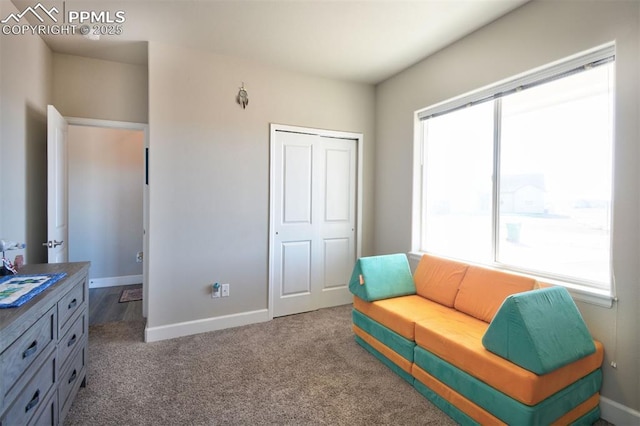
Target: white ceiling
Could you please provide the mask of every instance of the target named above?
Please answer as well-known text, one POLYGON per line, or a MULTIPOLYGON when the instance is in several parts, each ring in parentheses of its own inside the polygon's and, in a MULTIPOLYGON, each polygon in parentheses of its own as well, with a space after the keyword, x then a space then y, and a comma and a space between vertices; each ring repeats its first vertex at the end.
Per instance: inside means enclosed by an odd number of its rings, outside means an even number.
MULTIPOLYGON (((197 0, 75 0, 57 1, 39 0, 45 7, 55 6, 64 11, 124 11, 126 20, 122 25, 123 35, 103 36, 99 41, 91 41, 78 34, 74 36, 51 35, 42 37, 53 51, 116 61, 143 64, 147 59, 146 41, 172 43, 225 55, 229 55, 270 64, 292 70, 325 77, 376 84, 518 7, 529 0, 438 0, 404 1, 382 0, 356 1, 344 0, 322 1, 318 0, 258 1, 239 0, 229 1, 197 0)), ((38 0, 12 0, 19 12, 36 4, 38 0)))

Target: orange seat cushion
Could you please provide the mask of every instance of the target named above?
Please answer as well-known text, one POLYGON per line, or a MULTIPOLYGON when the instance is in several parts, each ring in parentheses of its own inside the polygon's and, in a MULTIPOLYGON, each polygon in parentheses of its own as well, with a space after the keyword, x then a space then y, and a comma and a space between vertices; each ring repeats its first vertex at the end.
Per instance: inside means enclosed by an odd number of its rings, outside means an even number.
POLYGON ((446 307, 417 295, 410 295, 401 297, 367 302, 355 296, 354 297, 354 308, 370 318, 385 326, 409 340, 415 341, 415 326, 416 322, 431 315, 433 311, 442 313, 447 312, 455 312, 455 310, 446 307))
POLYGON ((534 279, 504 272, 481 267, 469 266, 459 288, 454 304, 455 309, 488 323, 492 320, 505 298, 512 294, 532 290, 535 284, 534 279))
POLYGON ((453 307, 459 286, 463 279, 469 265, 459 262, 424 254, 421 259, 414 274, 414 279, 417 294, 446 306, 453 307))
POLYGON ((415 333, 415 340, 418 345, 478 379, 516 400, 528 405, 534 405, 600 367, 603 359, 603 345, 596 341, 596 352, 577 361, 540 376, 486 350, 482 344, 482 337, 488 327, 487 323, 457 311, 441 314, 432 309, 430 315, 416 322, 415 333))

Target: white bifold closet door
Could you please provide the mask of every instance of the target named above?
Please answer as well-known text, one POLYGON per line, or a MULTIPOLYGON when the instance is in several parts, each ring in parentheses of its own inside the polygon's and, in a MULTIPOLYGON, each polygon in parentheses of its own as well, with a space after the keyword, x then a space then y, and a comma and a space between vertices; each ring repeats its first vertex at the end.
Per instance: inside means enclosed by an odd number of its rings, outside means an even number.
POLYGON ((281 316, 350 303, 353 298, 348 290, 348 283, 356 254, 356 210, 357 140, 328 137, 320 135, 277 131, 273 148, 273 189, 272 198, 274 216, 271 239, 271 260, 273 287, 273 317, 281 316))

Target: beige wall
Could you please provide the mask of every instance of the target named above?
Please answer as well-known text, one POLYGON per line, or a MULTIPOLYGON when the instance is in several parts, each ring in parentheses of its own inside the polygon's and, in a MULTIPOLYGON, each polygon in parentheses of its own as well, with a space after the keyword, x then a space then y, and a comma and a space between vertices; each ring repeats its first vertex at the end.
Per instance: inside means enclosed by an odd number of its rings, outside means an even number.
POLYGON ((143 65, 135 65, 56 53, 53 56, 53 99, 57 108, 63 116, 141 123, 148 123, 148 76, 147 67, 143 65))
MULTIPOLYGON (((1 35, 0 40, 0 211, 0 238, 27 243, 25 260, 34 263, 46 261, 47 250, 40 244, 47 240, 46 229, 46 109, 52 98, 52 53, 40 38, 29 35, 1 35)), ((11 3, 3 1, 0 4, 0 17, 17 11, 11 3)), ((24 251, 14 251, 10 253, 11 258, 24 251)))
POLYGON ((136 253, 142 250, 143 226, 144 136, 142 131, 80 126, 71 125, 68 134, 69 197, 69 261, 91 261, 89 279, 135 276, 142 274, 142 263, 136 263, 136 253))
MULTIPOLYGON (((63 115, 111 120, 150 123, 151 151, 151 188, 149 327, 163 327, 267 308, 269 122, 364 133, 364 216, 363 255, 404 251, 411 249, 411 174, 413 135, 413 111, 609 41, 617 40, 617 68, 614 266, 620 303, 613 309, 579 304, 593 334, 606 345, 603 396, 633 410, 640 410, 640 364, 638 259, 640 255, 640 177, 637 170, 639 153, 640 3, 613 1, 552 2, 534 1, 376 87, 316 78, 244 61, 169 45, 151 44, 148 67, 53 54, 37 36, 0 36, 0 237, 28 242, 28 262, 46 261, 46 251, 39 244, 46 239, 46 104, 55 103, 63 115), (208 290, 212 281, 230 282, 232 295, 223 303, 212 303, 208 290), (251 102, 244 111, 234 101, 240 83, 245 82, 251 102), (617 370, 608 366, 610 361, 617 362, 617 370)), ((10 2, 1 1, 0 17, 17 11, 10 2)))
POLYGON ((616 97, 615 194, 613 242, 613 253, 619 304, 611 309, 580 303, 580 308, 594 336, 603 342, 606 350, 602 395, 633 410, 639 410, 640 345, 638 327, 639 295, 638 262, 640 255, 639 210, 638 206, 640 190, 638 169, 640 132, 638 126, 640 94, 638 83, 640 75, 639 55, 640 51, 639 3, 622 1, 599 2, 595 1, 565 2, 533 1, 379 85, 376 91, 376 198, 375 253, 405 252, 411 250, 411 206, 413 132, 414 128, 413 115, 414 111, 608 42, 615 40, 617 48, 616 75, 616 97), (611 361, 617 362, 617 370, 608 365, 611 361))
POLYGON ((269 174, 269 124, 274 123, 364 133, 364 185, 363 254, 372 253, 372 212, 374 121, 374 89, 371 85, 356 84, 306 76, 231 58, 169 45, 151 43, 149 47, 150 200, 149 301, 148 327, 156 328, 267 309, 268 276, 269 174), (231 296, 227 299, 212 301, 209 287, 214 281, 231 283, 231 296), (248 92, 250 105, 244 111, 234 100, 243 81, 248 92))

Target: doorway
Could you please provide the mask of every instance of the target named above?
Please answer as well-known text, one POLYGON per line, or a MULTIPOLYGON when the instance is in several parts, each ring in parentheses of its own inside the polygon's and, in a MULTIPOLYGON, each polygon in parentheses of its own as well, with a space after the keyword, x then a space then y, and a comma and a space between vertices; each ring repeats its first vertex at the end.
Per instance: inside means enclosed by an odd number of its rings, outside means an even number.
POLYGON ((119 286, 142 284, 143 291, 142 316, 147 316, 147 269, 148 261, 145 257, 148 239, 148 186, 146 180, 147 125, 88 119, 67 118, 69 125, 68 131, 69 229, 69 261, 88 260, 92 262, 89 279, 91 288, 119 286))
POLYGON ((360 256, 361 193, 360 186, 362 142, 361 134, 276 125, 271 126, 270 240, 269 260, 270 268, 270 311, 272 318, 350 303, 352 298, 347 286, 355 259, 360 256))

